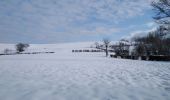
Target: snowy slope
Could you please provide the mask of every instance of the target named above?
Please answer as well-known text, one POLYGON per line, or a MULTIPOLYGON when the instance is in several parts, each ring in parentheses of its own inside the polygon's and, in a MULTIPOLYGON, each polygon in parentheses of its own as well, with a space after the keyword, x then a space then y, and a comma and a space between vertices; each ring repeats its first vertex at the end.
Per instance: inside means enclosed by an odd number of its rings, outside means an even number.
MULTIPOLYGON (((91 43, 66 43, 64 44, 43 44, 39 45, 37 44, 31 45, 27 51, 29 52, 34 51, 54 51, 54 54, 48 54, 26 55, 16 55, 0 56, 0 100, 169 100, 170 96, 170 62, 159 62, 141 61, 118 59, 108 58, 104 57, 104 53, 72 53, 71 50, 74 49, 79 49, 86 48, 90 47, 91 43)), ((5 45, 5 47, 2 43, 0 48, 13 47, 12 45, 5 45)))

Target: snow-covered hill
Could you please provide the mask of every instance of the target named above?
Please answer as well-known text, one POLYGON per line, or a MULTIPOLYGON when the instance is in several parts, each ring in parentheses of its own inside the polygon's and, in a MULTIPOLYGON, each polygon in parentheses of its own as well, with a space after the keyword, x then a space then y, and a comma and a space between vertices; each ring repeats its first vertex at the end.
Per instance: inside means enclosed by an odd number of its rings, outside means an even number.
MULTIPOLYGON (((45 51, 52 51, 56 53, 52 54, 48 54, 26 55, 14 55, 0 56, 0 100, 169 100, 170 96, 170 62, 157 62, 143 61, 129 60, 109 58, 104 57, 104 53, 72 53, 71 50, 74 49, 78 49, 89 48, 93 43, 76 43, 54 44, 33 44, 24 52, 38 51, 36 52, 45 51)), ((13 44, 0 44, 1 52, 4 48, 15 49, 13 44)))
MULTIPOLYGON (((79 42, 75 43, 69 43, 55 44, 30 44, 30 47, 28 49, 27 48, 25 52, 29 52, 36 51, 36 52, 41 51, 58 51, 60 49, 66 50, 79 49, 86 48, 90 48, 91 45, 95 45, 94 44, 93 42, 79 42)), ((4 49, 8 49, 15 50, 15 44, 0 44, 0 52, 3 53, 4 49)))

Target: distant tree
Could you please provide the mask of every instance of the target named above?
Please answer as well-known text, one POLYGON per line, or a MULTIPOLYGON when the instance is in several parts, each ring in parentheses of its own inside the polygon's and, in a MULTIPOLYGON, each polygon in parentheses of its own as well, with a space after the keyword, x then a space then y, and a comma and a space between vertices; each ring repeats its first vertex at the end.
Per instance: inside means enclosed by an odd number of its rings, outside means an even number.
POLYGON ((151 4, 154 8, 154 10, 156 13, 155 17, 153 18, 156 19, 159 23, 164 24, 170 24, 170 0, 160 0, 152 2, 152 4, 151 4))
POLYGON ((136 52, 138 56, 142 56, 145 55, 145 45, 141 43, 139 44, 138 44, 136 48, 136 52))
POLYGON ((116 55, 121 55, 119 56, 123 55, 121 56, 129 55, 129 50, 130 44, 129 46, 129 41, 125 40, 122 40, 122 38, 119 42, 112 46, 112 47, 114 50, 116 55))
POLYGON ((18 43, 17 45, 16 43, 16 48, 17 52, 20 52, 18 53, 25 51, 25 49, 29 47, 29 44, 18 43))
POLYGON ((129 40, 122 38, 124 39, 119 40, 122 42, 127 42, 128 44, 129 40))
POLYGON ((7 54, 11 53, 11 50, 7 48, 5 49, 4 50, 4 54, 7 54))
POLYGON ((120 54, 122 55, 124 50, 125 44, 122 40, 120 40, 118 45, 120 54))
POLYGON ((108 54, 108 49, 110 42, 110 40, 106 38, 104 39, 103 40, 103 41, 105 49, 104 48, 106 55, 107 58, 108 54))
POLYGON ((100 44, 97 42, 95 42, 95 48, 99 49, 100 44))
POLYGON ((168 52, 164 52, 167 53, 164 55, 170 55, 170 38, 166 38, 163 42, 165 46, 164 45, 164 50, 168 52))

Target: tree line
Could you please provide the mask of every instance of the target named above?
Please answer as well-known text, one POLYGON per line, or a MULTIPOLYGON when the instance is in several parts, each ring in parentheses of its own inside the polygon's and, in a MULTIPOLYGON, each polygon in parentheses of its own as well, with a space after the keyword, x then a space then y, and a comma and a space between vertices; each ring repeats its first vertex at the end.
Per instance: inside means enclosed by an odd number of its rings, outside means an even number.
POLYGON ((117 44, 111 45, 109 40, 107 39, 103 39, 103 46, 96 42, 95 44, 97 49, 104 49, 107 57, 108 55, 108 48, 113 49, 117 56, 118 55, 123 55, 128 56, 126 55, 143 56, 160 55, 170 55, 170 0, 159 0, 151 3, 151 7, 152 6, 155 13, 155 15, 153 18, 158 25, 159 26, 156 30, 149 32, 146 36, 140 37, 132 37, 131 40, 121 39, 117 44), (133 49, 129 47, 133 46, 133 49))
POLYGON ((170 55, 170 0, 159 0, 151 3, 151 4, 156 15, 153 17, 158 24, 159 26, 155 31, 149 32, 147 36, 141 37, 134 37, 133 40, 136 44, 136 55, 170 55))
POLYGON ((170 35, 169 31, 170 33, 169 29, 170 31, 170 27, 160 26, 161 27, 157 28, 157 30, 150 32, 149 32, 147 36, 141 37, 134 37, 133 40, 134 41, 136 46, 135 45, 136 49, 135 47, 136 53, 135 51, 136 55, 142 56, 140 55, 170 55, 170 38, 168 36, 170 35))

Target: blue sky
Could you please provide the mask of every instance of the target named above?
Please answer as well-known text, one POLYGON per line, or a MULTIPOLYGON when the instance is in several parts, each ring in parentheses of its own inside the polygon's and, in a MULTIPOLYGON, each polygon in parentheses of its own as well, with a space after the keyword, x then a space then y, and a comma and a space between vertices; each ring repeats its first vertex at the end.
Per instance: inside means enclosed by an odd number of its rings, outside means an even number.
POLYGON ((51 43, 68 42, 91 41, 99 41, 104 38, 108 38, 114 41, 119 40, 122 38, 128 38, 132 37, 136 35, 141 35, 145 34, 149 31, 154 29, 157 26, 152 18, 154 14, 150 5, 151 0, 0 0, 0 43, 16 43, 20 42, 33 43, 51 43))

